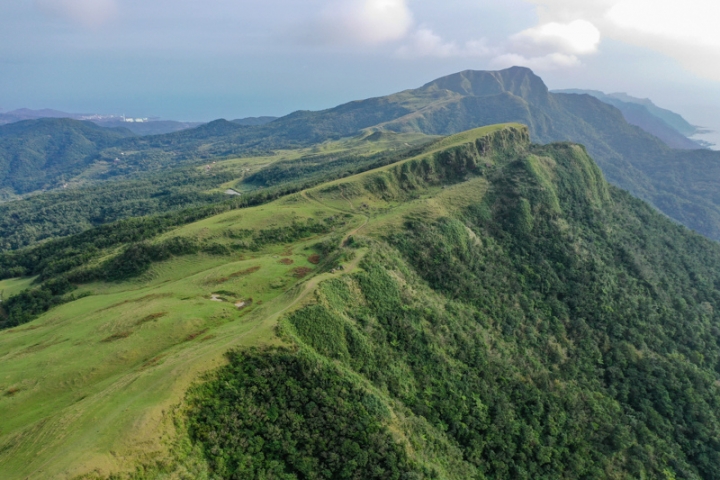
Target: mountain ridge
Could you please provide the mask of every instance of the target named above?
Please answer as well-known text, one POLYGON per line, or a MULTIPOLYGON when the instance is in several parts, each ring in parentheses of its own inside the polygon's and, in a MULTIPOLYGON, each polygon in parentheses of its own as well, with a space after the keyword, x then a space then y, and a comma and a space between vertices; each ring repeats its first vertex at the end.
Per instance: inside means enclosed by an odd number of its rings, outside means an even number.
POLYGON ((720 239, 720 200, 709 194, 709 184, 720 189, 719 177, 684 170, 702 167, 713 170, 720 161, 720 154, 696 150, 675 150, 668 147, 662 140, 627 122, 619 109, 590 96, 549 92, 542 79, 526 68, 515 67, 495 72, 465 71, 437 79, 421 87, 386 96, 350 102, 319 112, 297 111, 262 125, 241 126, 230 121, 169 134, 120 139, 113 147, 98 151, 95 161, 111 167, 101 169, 102 179, 116 178, 148 171, 236 156, 263 154, 278 150, 300 148, 357 135, 364 131, 387 131, 436 135, 447 135, 484 125, 516 121, 528 125, 534 142, 572 141, 583 144, 601 167, 610 182, 649 202, 671 218, 713 239, 720 239), (132 152, 122 158, 119 154, 132 152))
POLYGON ((185 218, 168 228, 153 230, 152 219, 125 226, 116 224, 0 257, 0 289, 12 293, 2 304, 4 320, 24 323, 0 334, 0 385, 0 467, 9 475, 114 478, 255 478, 263 476, 306 478, 526 479, 539 478, 674 478, 708 480, 720 474, 719 314, 720 246, 663 217, 645 203, 608 184, 584 147, 569 143, 533 145, 526 126, 499 124, 447 137, 394 162, 252 205, 185 218), (38 277, 16 278, 24 261, 38 277), (23 317, 34 308, 37 318, 23 317))
POLYGON ((641 128, 664 141, 668 146, 678 149, 695 149, 704 148, 704 146, 688 138, 699 131, 698 127, 691 125, 681 116, 675 112, 657 107, 650 99, 642 99, 619 93, 609 94, 594 90, 570 89, 554 90, 553 93, 572 94, 585 94, 590 95, 621 110, 625 118, 628 122, 641 128))

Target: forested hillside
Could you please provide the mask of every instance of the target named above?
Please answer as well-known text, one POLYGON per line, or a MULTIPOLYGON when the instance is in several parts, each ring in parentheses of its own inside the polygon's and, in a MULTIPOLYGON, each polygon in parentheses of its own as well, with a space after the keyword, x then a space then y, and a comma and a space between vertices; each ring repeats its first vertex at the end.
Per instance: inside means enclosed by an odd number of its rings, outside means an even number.
MULTIPOLYGON (((614 99, 634 121, 683 150, 673 150, 657 137, 627 122, 620 110, 591 96, 549 92, 542 80, 526 68, 515 67, 497 72, 466 71, 438 79, 419 88, 381 97, 352 102, 318 112, 299 111, 278 119, 272 117, 234 121, 218 120, 198 127, 161 135, 129 136, 128 131, 106 130, 85 125, 81 135, 79 122, 49 119, 13 124, 0 128, 0 200, 36 190, 58 188, 70 179, 83 186, 236 157, 269 156, 281 150, 311 148, 315 145, 374 132, 380 135, 399 133, 446 135, 481 126, 505 122, 516 122, 528 125, 533 142, 571 141, 585 145, 610 182, 649 202, 671 218, 710 238, 720 239, 720 204, 712 193, 720 187, 714 173, 720 163, 720 153, 704 150, 687 150, 694 146, 675 129, 687 127, 671 113, 650 105, 614 99)), ((133 215, 133 209, 126 209, 122 215, 133 215)))
POLYGON ((125 129, 105 129, 92 123, 68 119, 47 118, 38 120, 28 120, 0 126, 0 190, 8 189, 13 193, 27 193, 37 190, 62 187, 63 182, 80 173, 94 162, 93 155, 115 143, 120 139, 134 135, 125 129))
MULTIPOLYGON (((505 125, 461 133, 363 172, 220 210, 115 224, 30 249, 4 254, 0 259, 0 288, 12 293, 3 300, 4 326, 20 325, 0 333, 0 425, 0 468, 18 478, 45 473, 81 478, 339 478, 546 479, 605 478, 716 479, 720 471, 720 247, 659 214, 647 204, 608 184, 584 147, 568 143, 532 145, 527 127, 505 125), (48 373, 46 365, 60 357, 68 360, 48 373)), ((292 162, 254 181, 271 182, 292 167, 292 162)))
MULTIPOLYGON (((190 435, 203 446, 212 470, 224 478, 253 478, 271 474, 280 478, 438 478, 717 478, 720 473, 720 382, 720 334, 717 317, 720 252, 716 246, 673 225, 641 202, 605 184, 600 172, 579 146, 554 145, 507 157, 483 173, 487 190, 482 200, 441 216, 415 207, 398 230, 386 230, 380 238, 353 241, 350 248, 367 247, 359 273, 321 283, 313 303, 286 318, 280 329, 294 348, 236 352, 212 381, 190 394, 190 435)), ((471 163, 472 151, 454 152, 434 164, 399 167, 385 179, 398 183, 376 191, 372 180, 337 186, 351 202, 365 198, 364 188, 384 198, 406 198, 427 180, 427 171, 471 163)))

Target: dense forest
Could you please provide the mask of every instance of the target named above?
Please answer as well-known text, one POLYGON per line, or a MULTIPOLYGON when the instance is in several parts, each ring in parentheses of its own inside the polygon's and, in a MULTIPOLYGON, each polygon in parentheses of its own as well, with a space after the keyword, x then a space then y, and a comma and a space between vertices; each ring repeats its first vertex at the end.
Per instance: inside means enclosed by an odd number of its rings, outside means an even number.
POLYGON ((370 248, 359 273, 322 283, 314 303, 288 316, 279 331, 293 349, 263 349, 230 353, 230 364, 190 393, 190 435, 203 446, 213 471, 221 478, 659 478, 712 479, 720 477, 720 332, 717 313, 720 303, 720 247, 662 217, 642 202, 605 183, 600 172, 580 147, 569 145, 533 147, 531 153, 486 173, 492 186, 484 201, 452 216, 435 219, 407 217, 404 228, 379 239, 357 237, 345 249, 370 248))
POLYGON ((131 217, 141 217, 220 202, 227 200, 227 194, 206 192, 234 179, 238 176, 236 172, 214 170, 211 176, 192 168, 180 168, 160 174, 144 175, 139 178, 103 183, 96 185, 49 192, 19 200, 0 204, 0 251, 15 250, 48 239, 76 234, 94 227, 131 217))

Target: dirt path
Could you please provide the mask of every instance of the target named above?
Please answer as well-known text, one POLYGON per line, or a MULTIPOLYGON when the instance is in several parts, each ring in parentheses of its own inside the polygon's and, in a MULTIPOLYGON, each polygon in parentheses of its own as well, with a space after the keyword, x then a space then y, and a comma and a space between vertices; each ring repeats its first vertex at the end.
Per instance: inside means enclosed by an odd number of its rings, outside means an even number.
MULTIPOLYGON (((313 277, 307 281, 301 291, 292 302, 277 312, 271 315, 271 319, 276 319, 296 305, 304 299, 315 289, 320 282, 333 277, 333 273, 324 273, 313 277)), ((359 226, 347 233, 340 242, 340 246, 344 245, 350 237, 356 234, 368 224, 370 220, 370 216, 350 211, 355 215, 360 215, 364 217, 364 222, 359 226)), ((303 191, 299 194, 307 200, 318 204, 325 208, 347 213, 346 211, 327 205, 316 199, 308 195, 307 191, 303 191)), ((360 254, 346 265, 346 267, 342 272, 346 274, 351 272, 357 267, 365 254, 360 254)), ((352 207, 352 203, 342 194, 343 198, 345 198, 352 207)))
POLYGON ((351 213, 355 215, 363 216, 365 219, 364 223, 347 234, 340 244, 344 244, 349 237, 354 235, 368 224, 370 219, 368 215, 361 213, 357 213, 349 199, 345 198, 344 193, 341 193, 342 198, 346 200, 349 204, 352 210, 348 211, 327 205, 320 201, 308 195, 306 190, 299 193, 303 198, 311 202, 316 203, 322 207, 334 210, 345 213, 351 213))

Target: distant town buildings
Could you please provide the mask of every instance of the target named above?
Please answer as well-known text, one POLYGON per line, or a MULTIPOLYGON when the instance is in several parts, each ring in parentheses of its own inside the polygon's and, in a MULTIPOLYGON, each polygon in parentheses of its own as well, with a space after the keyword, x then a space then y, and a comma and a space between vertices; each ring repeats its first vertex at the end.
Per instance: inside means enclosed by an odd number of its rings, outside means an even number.
POLYGON ((149 121, 149 119, 147 118, 130 118, 123 115, 122 120, 123 122, 130 123, 144 123, 149 121))

